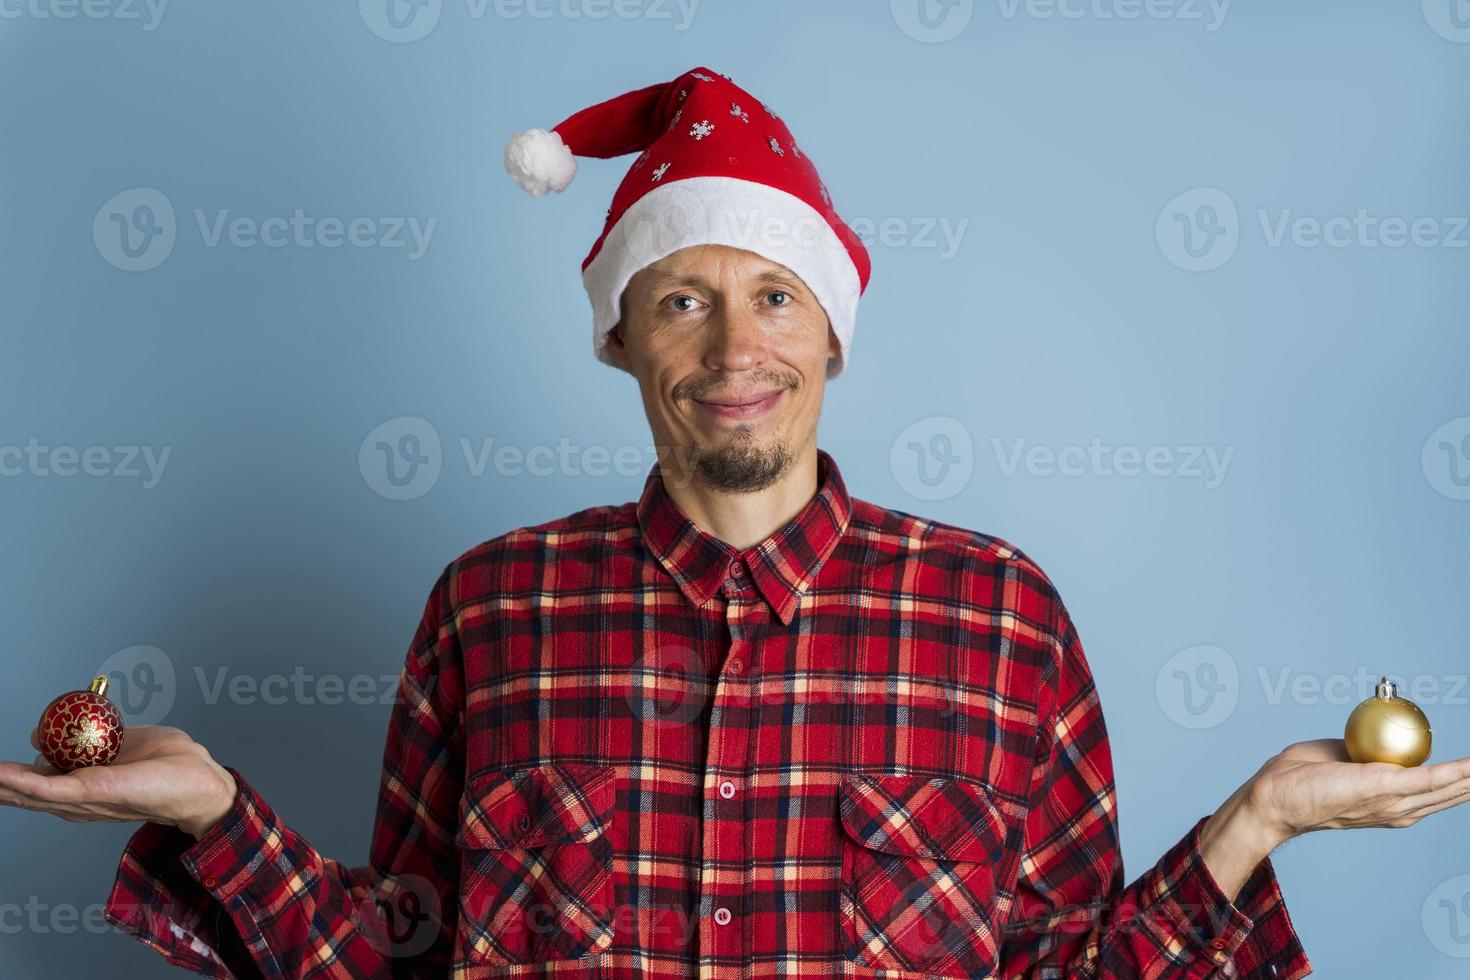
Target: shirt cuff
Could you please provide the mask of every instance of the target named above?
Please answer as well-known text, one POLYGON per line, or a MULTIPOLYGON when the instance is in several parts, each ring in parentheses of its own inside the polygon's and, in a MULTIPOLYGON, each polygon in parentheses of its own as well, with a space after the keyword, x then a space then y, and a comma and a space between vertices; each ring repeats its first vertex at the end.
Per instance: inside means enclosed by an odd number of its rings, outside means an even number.
POLYGON ((230 810, 178 856, 180 862, 194 880, 217 900, 227 904, 251 883, 251 873, 261 865, 274 860, 283 846, 281 828, 273 811, 240 774, 230 767, 224 767, 236 780, 238 791, 230 810))
POLYGON ((1200 848, 1200 833, 1209 816, 1202 817, 1161 860, 1151 916, 1176 924, 1174 932, 1220 968, 1220 976, 1250 980, 1297 980, 1313 970, 1289 917, 1269 856, 1261 859, 1232 903, 1208 869, 1200 848))
MULTIPOLYGON (((215 900, 185 868, 181 857, 196 844, 193 837, 173 826, 147 820, 131 836, 122 855, 111 892, 103 908, 103 917, 122 933, 130 935, 162 954, 172 965, 215 978, 258 976, 230 919, 215 900)), ((230 770, 242 786, 239 774, 230 770)))

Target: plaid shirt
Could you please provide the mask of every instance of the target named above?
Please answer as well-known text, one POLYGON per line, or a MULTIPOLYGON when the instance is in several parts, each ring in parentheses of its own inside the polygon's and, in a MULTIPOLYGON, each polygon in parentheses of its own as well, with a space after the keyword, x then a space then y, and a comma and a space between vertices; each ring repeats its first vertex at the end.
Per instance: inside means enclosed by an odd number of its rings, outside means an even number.
POLYGON ((213 977, 751 977, 1298 978, 1311 973, 1267 857, 1231 903, 1203 863, 1197 837, 1207 814, 1133 883, 1124 885, 1112 760, 1098 696, 1076 630, 1049 579, 1026 555, 1000 539, 851 500, 830 456, 819 453, 819 492, 786 527, 744 552, 700 531, 674 506, 655 467, 637 504, 598 507, 484 542, 448 564, 435 584, 409 650, 389 724, 369 864, 352 868, 320 854, 241 777, 233 811, 196 841, 172 827, 146 823, 128 843, 104 914, 179 965, 213 977))

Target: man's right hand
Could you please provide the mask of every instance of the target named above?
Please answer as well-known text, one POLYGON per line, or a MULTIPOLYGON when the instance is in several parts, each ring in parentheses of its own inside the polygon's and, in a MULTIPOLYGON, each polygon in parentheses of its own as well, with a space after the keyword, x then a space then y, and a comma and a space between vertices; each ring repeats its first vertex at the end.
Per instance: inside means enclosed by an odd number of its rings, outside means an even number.
MULTIPOLYGON (((176 826, 197 839, 230 811, 238 789, 233 775, 213 760, 208 750, 180 729, 154 724, 126 728, 119 754, 110 765, 89 767, 61 773, 38 754, 33 764, 0 761, 0 804, 52 813, 71 822, 110 821, 149 821, 176 826)), ((38 731, 32 729, 31 745, 39 750, 38 731)))

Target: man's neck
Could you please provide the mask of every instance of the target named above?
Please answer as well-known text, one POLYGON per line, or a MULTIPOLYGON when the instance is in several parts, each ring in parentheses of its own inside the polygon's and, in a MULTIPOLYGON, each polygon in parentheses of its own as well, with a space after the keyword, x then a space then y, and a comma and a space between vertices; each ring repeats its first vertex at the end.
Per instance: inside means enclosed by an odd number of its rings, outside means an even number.
POLYGON ((810 502, 817 492, 817 452, 813 441, 795 458, 781 478, 764 490, 747 493, 720 492, 704 486, 682 472, 677 475, 666 468, 665 489, 679 510, 701 530, 742 551, 768 538, 790 521, 810 502))

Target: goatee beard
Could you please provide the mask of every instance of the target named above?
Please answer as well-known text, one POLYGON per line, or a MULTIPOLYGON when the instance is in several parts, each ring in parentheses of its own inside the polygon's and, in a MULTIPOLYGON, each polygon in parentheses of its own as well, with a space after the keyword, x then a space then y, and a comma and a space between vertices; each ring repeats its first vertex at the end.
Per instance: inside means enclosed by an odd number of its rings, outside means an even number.
POLYGON ((728 493, 749 493, 761 491, 771 486, 783 476, 791 464, 792 456, 783 442, 765 448, 742 440, 715 450, 706 450, 696 453, 693 460, 695 478, 706 487, 728 493))

